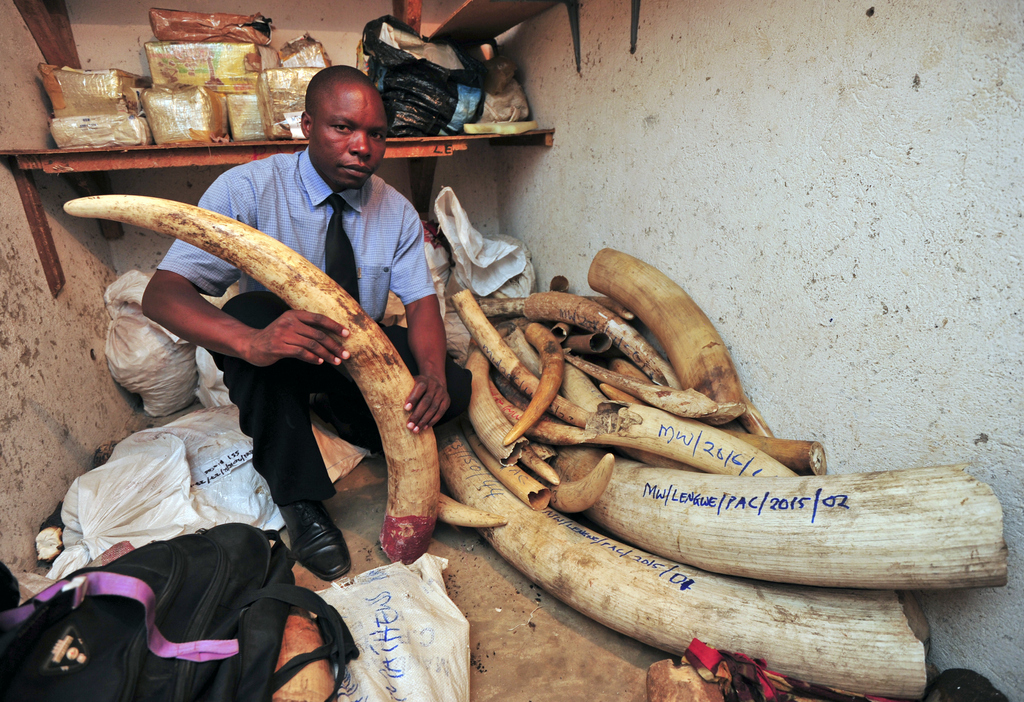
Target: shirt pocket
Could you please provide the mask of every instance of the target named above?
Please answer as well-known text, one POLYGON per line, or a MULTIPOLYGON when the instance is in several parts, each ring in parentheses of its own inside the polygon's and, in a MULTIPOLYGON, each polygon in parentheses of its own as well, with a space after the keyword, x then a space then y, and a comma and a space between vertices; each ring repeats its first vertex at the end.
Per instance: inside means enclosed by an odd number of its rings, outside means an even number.
POLYGON ((392 266, 371 265, 361 267, 359 281, 360 300, 365 312, 377 322, 383 317, 386 307, 391 278, 392 266))

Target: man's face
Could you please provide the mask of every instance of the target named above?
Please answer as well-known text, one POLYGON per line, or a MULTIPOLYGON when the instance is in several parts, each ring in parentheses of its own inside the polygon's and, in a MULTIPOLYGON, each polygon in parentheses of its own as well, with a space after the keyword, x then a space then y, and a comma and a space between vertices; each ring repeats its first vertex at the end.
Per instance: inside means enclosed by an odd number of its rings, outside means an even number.
POLYGON ((333 84, 319 106, 313 106, 314 113, 304 112, 301 119, 301 130, 309 141, 308 153, 314 167, 334 192, 360 188, 380 166, 386 149, 387 118, 378 92, 368 86, 333 84))

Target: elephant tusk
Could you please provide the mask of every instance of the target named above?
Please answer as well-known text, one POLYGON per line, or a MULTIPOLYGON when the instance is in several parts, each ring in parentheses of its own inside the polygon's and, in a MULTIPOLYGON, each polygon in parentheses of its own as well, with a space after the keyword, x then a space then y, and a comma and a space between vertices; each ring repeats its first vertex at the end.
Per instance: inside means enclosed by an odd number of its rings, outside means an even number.
POLYGON ((746 406, 740 402, 726 403, 717 403, 696 390, 678 390, 660 387, 609 371, 570 354, 566 354, 565 360, 592 377, 639 399, 650 406, 658 408, 680 417, 700 419, 711 424, 721 424, 735 419, 745 411, 746 406))
POLYGON ((550 499, 550 490, 515 466, 503 466, 488 451, 476 435, 467 431, 467 426, 462 427, 467 436, 468 444, 481 464, 511 492, 525 504, 536 510, 542 510, 548 506, 550 499))
POLYGON ((609 351, 612 345, 611 340, 606 334, 598 332, 584 335, 569 335, 562 344, 569 350, 577 353, 586 354, 601 354, 609 351))
POLYGON ((621 318, 595 302, 581 297, 564 293, 550 292, 533 294, 524 301, 523 315, 530 319, 537 320, 563 321, 593 332, 605 333, 612 341, 613 345, 640 367, 656 383, 679 389, 683 388, 670 363, 663 359, 649 342, 621 318))
POLYGON ((564 447, 556 462, 556 467, 566 480, 552 490, 551 506, 561 512, 568 513, 582 512, 594 505, 604 492, 612 476, 616 460, 614 455, 599 449, 584 447, 564 447))
POLYGON ((530 403, 520 420, 513 426, 504 439, 503 444, 508 445, 522 437, 526 429, 536 423, 556 398, 562 383, 563 373, 565 365, 562 350, 558 342, 548 329, 537 323, 531 323, 524 331, 527 341, 540 353, 541 367, 540 378, 530 403))
POLYGON ((709 319, 684 290, 656 268, 624 253, 606 247, 595 256, 588 274, 588 283, 592 289, 612 297, 634 310, 660 342, 685 388, 692 388, 720 403, 741 402, 749 408, 740 420, 750 432, 772 437, 771 431, 744 393, 727 347, 709 319))
POLYGON ((936 589, 1001 586, 1007 583, 1007 551, 1002 532, 1002 510, 991 489, 956 466, 907 469, 881 472, 744 481, 735 477, 686 473, 620 460, 605 494, 587 515, 616 536, 660 555, 718 573, 769 581, 828 587, 879 589, 936 589))
POLYGON ((561 483, 561 479, 553 467, 543 458, 534 451, 534 445, 531 443, 523 448, 521 459, 522 465, 528 468, 550 485, 557 486, 561 483))
MULTIPOLYGON (((540 382, 519 360, 503 341, 495 328, 489 323, 469 290, 462 290, 451 297, 451 301, 474 340, 494 367, 511 380, 519 390, 533 397, 540 382)), ((550 407, 552 413, 571 424, 582 426, 586 423, 586 412, 564 399, 556 396, 550 407)))
POLYGON ((505 526, 508 520, 504 517, 465 505, 441 493, 438 502, 438 520, 452 526, 482 528, 489 528, 505 526))
POLYGON ((490 452, 504 465, 515 465, 522 455, 522 449, 528 442, 524 439, 520 439, 507 445, 502 441, 512 428, 511 424, 497 406, 490 392, 488 376, 491 366, 479 347, 474 345, 471 349, 465 365, 472 375, 472 392, 468 412, 471 421, 478 436, 490 452))

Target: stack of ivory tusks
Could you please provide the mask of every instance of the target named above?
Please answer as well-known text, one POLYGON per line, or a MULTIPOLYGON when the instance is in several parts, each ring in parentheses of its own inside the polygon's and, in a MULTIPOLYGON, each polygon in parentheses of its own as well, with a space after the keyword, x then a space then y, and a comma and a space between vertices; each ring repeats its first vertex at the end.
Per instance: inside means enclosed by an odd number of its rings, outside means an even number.
MULTIPOLYGON (((803 679, 857 692, 912 699, 923 696, 926 682, 924 645, 913 634, 895 592, 887 591, 852 591, 773 585, 709 574, 638 550, 597 534, 552 510, 534 511, 512 496, 477 460, 454 422, 437 429, 441 468, 447 485, 460 502, 507 517, 507 526, 482 530, 483 535, 503 557, 541 587, 584 614, 613 629, 670 653, 681 654, 695 636, 715 647, 742 652, 756 658, 766 658, 771 669, 803 679)), ((747 486, 761 481, 744 481, 747 486)))
POLYGON ((772 433, 744 393, 728 350, 715 328, 705 314, 682 288, 657 269, 627 254, 606 247, 596 255, 587 276, 590 287, 617 300, 636 313, 663 346, 684 388, 692 388, 718 402, 741 402, 747 409, 740 420, 749 432, 768 436, 772 433))
POLYGON ((329 316, 352 332, 343 345, 352 355, 345 365, 367 401, 381 434, 389 472, 389 495, 380 543, 389 559, 410 563, 426 552, 436 522, 439 487, 436 445, 432 430, 415 434, 407 430, 403 403, 414 385, 411 374, 379 326, 334 281, 293 250, 254 229, 222 215, 183 203, 139 196, 113 195, 75 199, 63 206, 70 215, 115 220, 167 234, 204 249, 243 270, 292 307, 329 316))

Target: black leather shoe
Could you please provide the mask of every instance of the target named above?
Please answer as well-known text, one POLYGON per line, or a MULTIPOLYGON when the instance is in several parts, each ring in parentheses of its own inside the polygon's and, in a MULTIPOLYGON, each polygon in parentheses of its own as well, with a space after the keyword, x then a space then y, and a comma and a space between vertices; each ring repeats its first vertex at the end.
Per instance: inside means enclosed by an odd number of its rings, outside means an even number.
POLYGON ((302 500, 289 504, 279 506, 288 531, 292 553, 299 562, 320 579, 331 582, 347 572, 351 566, 350 555, 342 533, 334 523, 321 503, 317 501, 302 500))

